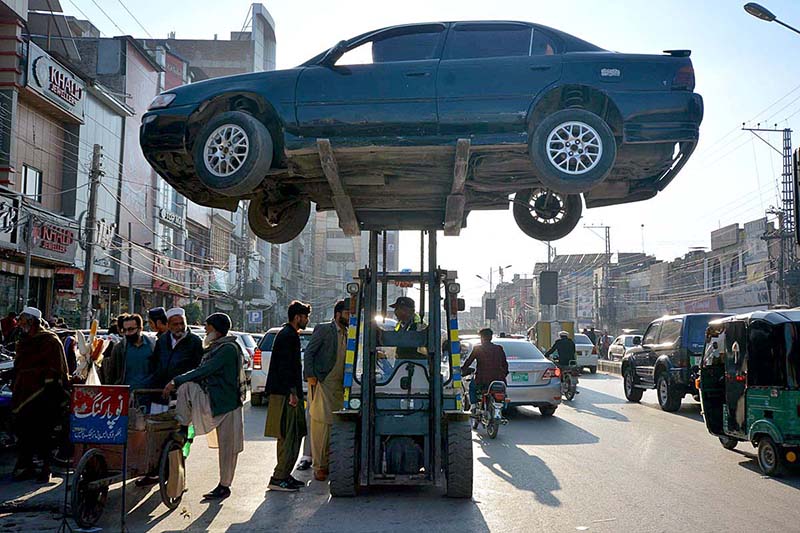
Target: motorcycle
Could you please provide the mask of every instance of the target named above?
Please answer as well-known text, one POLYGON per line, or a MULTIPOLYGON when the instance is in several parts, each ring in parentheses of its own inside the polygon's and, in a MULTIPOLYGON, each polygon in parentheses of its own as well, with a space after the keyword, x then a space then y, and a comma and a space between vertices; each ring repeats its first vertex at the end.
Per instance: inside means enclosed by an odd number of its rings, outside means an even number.
MULTIPOLYGON (((482 395, 476 406, 470 406, 467 393, 465 393, 465 410, 470 410, 470 417, 472 420, 472 428, 476 430, 482 425, 486 428, 488 436, 492 439, 496 438, 499 431, 499 427, 508 423, 508 421, 503 415, 506 408, 510 400, 507 396, 507 391, 506 384, 501 381, 493 381, 482 395)), ((468 376, 466 381, 462 382, 466 392, 468 391, 470 379, 468 376)))
POLYGON ((573 362, 567 367, 561 367, 561 393, 565 400, 569 401, 573 400, 576 394, 578 394, 577 387, 579 380, 580 370, 575 362, 573 362))

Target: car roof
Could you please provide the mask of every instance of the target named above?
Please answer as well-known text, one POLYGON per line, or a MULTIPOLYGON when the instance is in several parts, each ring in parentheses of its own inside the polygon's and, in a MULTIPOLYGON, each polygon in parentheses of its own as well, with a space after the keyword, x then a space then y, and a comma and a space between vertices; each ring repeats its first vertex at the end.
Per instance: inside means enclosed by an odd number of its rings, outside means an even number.
POLYGON ((735 321, 744 321, 749 322, 757 320, 762 320, 774 325, 793 322, 800 322, 800 309, 781 309, 777 310, 756 311, 749 313, 728 316, 714 321, 714 323, 725 323, 735 321))

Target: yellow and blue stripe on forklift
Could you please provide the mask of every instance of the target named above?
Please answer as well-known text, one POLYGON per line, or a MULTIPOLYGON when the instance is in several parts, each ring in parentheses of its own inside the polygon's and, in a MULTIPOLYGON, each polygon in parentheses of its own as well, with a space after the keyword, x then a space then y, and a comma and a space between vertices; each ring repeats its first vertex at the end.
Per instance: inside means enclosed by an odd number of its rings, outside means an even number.
POLYGON ((356 345, 357 329, 357 315, 351 315, 347 333, 347 339, 345 363, 344 374, 344 401, 343 405, 344 409, 349 409, 350 393, 353 381, 354 366, 356 345))
POLYGON ((463 410, 462 395, 461 372, 461 349, 458 331, 458 321, 456 317, 450 319, 450 338, 451 366, 453 374, 453 384, 456 395, 456 410, 463 410))

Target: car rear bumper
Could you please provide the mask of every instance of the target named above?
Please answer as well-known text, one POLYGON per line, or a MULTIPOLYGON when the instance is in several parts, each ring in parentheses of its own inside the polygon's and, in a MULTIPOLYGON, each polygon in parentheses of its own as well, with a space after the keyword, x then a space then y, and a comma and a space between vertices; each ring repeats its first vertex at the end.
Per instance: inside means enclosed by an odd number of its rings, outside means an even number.
POLYGON ((507 384, 507 395, 510 401, 510 406, 515 406, 532 405, 537 407, 550 405, 555 407, 561 403, 561 385, 560 380, 555 379, 551 379, 549 384, 536 386, 507 384))
POLYGON ((699 138, 699 128, 703 118, 704 110, 702 97, 698 94, 685 91, 640 91, 636 92, 612 92, 608 94, 619 108, 623 123, 623 142, 627 144, 674 142, 697 142, 699 138))
POLYGON ((598 363, 598 355, 595 354, 591 355, 577 355, 576 357, 577 367, 596 367, 598 363))
POLYGON ((189 119, 196 109, 196 104, 171 107, 149 111, 143 116, 140 128, 140 144, 144 153, 186 151, 186 136, 189 119))

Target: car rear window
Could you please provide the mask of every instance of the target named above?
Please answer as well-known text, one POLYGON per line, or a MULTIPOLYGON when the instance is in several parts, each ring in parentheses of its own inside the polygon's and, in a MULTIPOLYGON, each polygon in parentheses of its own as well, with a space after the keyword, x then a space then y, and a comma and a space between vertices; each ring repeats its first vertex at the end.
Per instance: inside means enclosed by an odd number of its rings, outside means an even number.
POLYGON ((508 24, 457 24, 448 35, 444 53, 444 59, 458 59, 529 56, 532 40, 532 28, 524 25, 508 24))
POLYGON ((591 340, 586 335, 580 334, 575 334, 574 337, 574 342, 577 344, 592 344, 591 340))
MULTIPOLYGON (((277 334, 272 332, 265 334, 258 348, 263 352, 267 351, 271 351, 274 343, 275 338, 277 334)), ((300 334, 301 347, 301 351, 304 351, 308 344, 310 340, 311 336, 310 334, 300 334)))
POLYGON ((515 342, 493 341, 494 343, 503 347, 508 360, 544 360, 545 358, 541 351, 532 344, 528 342, 515 342))
POLYGON ((252 336, 248 335, 240 335, 239 337, 243 343, 247 348, 255 348, 256 344, 252 336))
POLYGON ((719 314, 721 315, 705 315, 687 316, 688 337, 690 345, 704 345, 705 341, 705 335, 708 324, 712 321, 729 315, 719 314))

